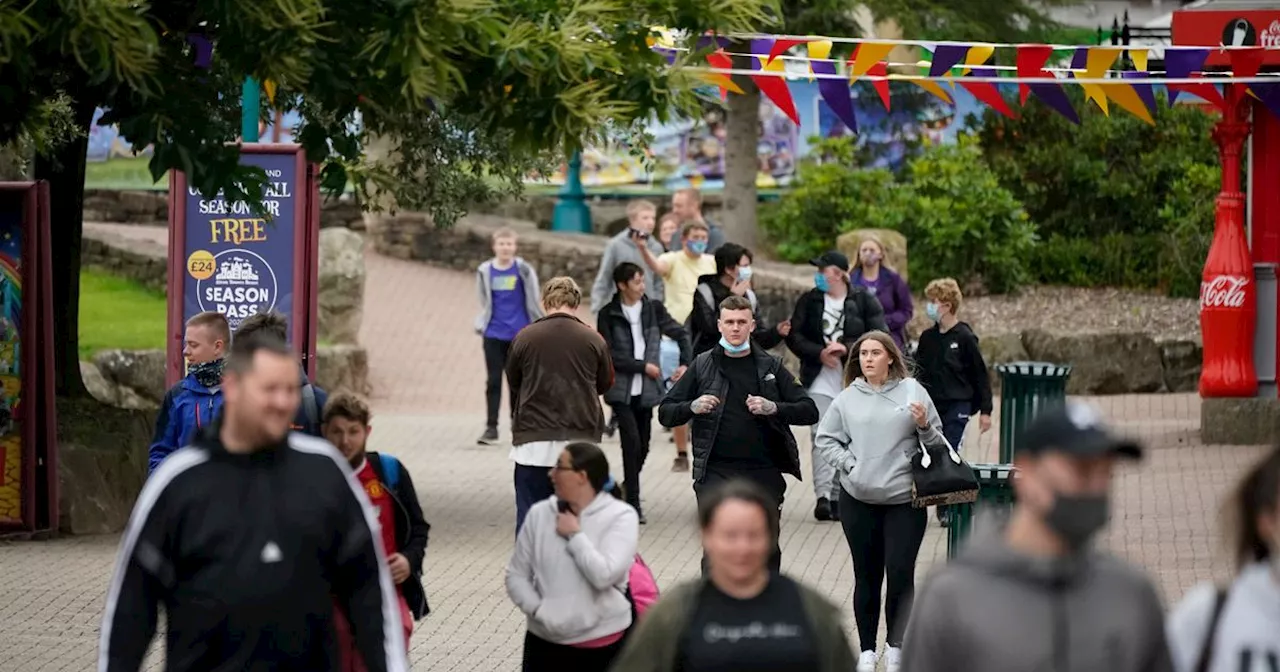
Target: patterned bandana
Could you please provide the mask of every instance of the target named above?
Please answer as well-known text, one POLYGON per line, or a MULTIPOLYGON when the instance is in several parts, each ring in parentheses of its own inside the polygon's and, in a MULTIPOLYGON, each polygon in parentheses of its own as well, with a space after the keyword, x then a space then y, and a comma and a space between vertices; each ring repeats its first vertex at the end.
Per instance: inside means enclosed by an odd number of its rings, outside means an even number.
POLYGON ((207 388, 211 388, 220 385, 223 374, 225 360, 220 358, 215 360, 207 362, 195 364, 189 364, 188 370, 200 384, 207 388))

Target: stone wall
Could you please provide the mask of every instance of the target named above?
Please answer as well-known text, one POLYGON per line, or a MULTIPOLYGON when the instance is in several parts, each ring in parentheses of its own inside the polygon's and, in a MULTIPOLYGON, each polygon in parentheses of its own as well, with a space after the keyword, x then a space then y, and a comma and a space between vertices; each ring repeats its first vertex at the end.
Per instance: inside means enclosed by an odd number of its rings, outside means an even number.
POLYGON ((60 496, 59 532, 71 534, 102 534, 119 532, 127 522, 137 494, 141 489, 147 473, 147 455, 155 420, 153 413, 116 408, 91 399, 59 399, 57 408, 60 496))
POLYGON ((86 228, 82 241, 81 261, 82 267, 98 270, 112 275, 129 279, 151 289, 167 293, 167 248, 149 241, 123 237, 106 231, 97 231, 86 228))

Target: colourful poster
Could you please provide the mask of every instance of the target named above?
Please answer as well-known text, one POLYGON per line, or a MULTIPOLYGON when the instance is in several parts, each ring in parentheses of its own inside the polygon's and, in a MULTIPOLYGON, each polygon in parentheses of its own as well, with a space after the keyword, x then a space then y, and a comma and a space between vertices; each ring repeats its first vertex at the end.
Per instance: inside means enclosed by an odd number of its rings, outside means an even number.
POLYGON ((0 467, 0 524, 22 524, 23 483, 22 476, 24 456, 19 408, 22 392, 20 362, 20 330, 22 310, 22 290, 21 253, 23 221, 23 197, 16 193, 5 193, 0 208, 0 467))

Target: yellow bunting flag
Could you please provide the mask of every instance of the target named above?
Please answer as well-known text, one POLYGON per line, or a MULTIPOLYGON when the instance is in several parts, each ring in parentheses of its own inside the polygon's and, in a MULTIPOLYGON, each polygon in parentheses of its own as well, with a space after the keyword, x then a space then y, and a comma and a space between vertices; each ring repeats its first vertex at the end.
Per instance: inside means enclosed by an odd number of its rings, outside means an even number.
POLYGON ((968 51, 964 60, 964 67, 961 72, 962 77, 970 73, 973 66, 979 66, 985 63, 995 52, 995 47, 990 45, 973 45, 968 51))
POLYGON ((1128 112, 1149 124, 1154 125, 1154 120, 1149 110, 1131 84, 1102 84, 1101 86, 1107 97, 1128 112))
POLYGON ((872 67, 886 58, 896 45, 891 43, 863 42, 859 47, 855 56, 851 73, 851 79, 855 79, 867 73, 872 67))
POLYGON ((1146 48, 1138 49, 1130 48, 1129 51, 1129 55, 1137 71, 1146 72, 1148 67, 1148 60, 1149 52, 1146 48))
POLYGON ((274 104, 274 99, 276 91, 276 84, 270 78, 263 81, 263 88, 267 96, 269 103, 274 104))
MULTIPOLYGON (((1123 48, 1105 47, 1094 47, 1088 49, 1085 71, 1082 79, 1098 79, 1103 78, 1122 52, 1123 48)), ((1106 92, 1099 84, 1080 84, 1086 96, 1086 101, 1091 100, 1097 104, 1104 114, 1109 116, 1106 92)))
POLYGON ((698 78, 727 91, 739 94, 745 94, 742 88, 729 77, 729 76, 717 73, 698 73, 698 78))
POLYGON ((888 78, 894 80, 903 80, 910 81, 916 85, 934 95, 948 104, 953 104, 953 100, 949 94, 936 81, 900 75, 889 74, 888 78))
POLYGON ((812 63, 813 60, 827 60, 830 56, 833 43, 829 40, 820 40, 807 43, 807 51, 810 61, 809 70, 810 72, 809 81, 814 81, 812 63))

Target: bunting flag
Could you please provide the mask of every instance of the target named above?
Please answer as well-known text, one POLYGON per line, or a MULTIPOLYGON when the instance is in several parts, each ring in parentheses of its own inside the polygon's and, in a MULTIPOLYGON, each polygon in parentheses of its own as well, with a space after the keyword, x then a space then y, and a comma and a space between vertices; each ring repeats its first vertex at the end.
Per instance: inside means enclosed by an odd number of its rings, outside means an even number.
MULTIPOLYGON (((751 75, 752 79, 761 92, 797 125, 801 123, 784 76, 751 75)), ((752 64, 752 69, 775 73, 781 75, 785 74, 785 66, 783 61, 778 59, 768 60, 768 55, 772 50, 775 40, 767 39, 751 40, 751 53, 755 55, 752 64)))
MULTIPOLYGON (((891 102, 889 82, 885 79, 877 79, 872 82, 873 86, 877 92, 883 104, 886 111, 890 111, 891 107, 891 102)), ((873 64, 866 74, 876 77, 883 77, 887 76, 887 65, 884 62, 873 64)))
MULTIPOLYGON (((839 78, 818 78, 818 90, 820 95, 830 108, 852 133, 856 133, 858 127, 850 87, 847 82, 839 78)), ((828 60, 811 61, 811 67, 815 73, 832 75, 836 74, 836 64, 828 60)))
MULTIPOLYGON (((771 62, 784 53, 793 47, 807 42, 806 40, 798 39, 788 39, 778 38, 769 51, 768 62, 771 62)), ((827 58, 831 48, 831 41, 822 41, 826 46, 826 53, 818 58, 827 58)), ((811 53, 810 58, 815 58, 812 53, 812 44, 810 44, 811 53)))
POLYGON ((869 74, 872 67, 878 64, 884 65, 882 62, 896 46, 891 43, 865 42, 859 45, 850 61, 852 65, 851 74, 851 81, 865 74, 869 74))
MULTIPOLYGON (((1084 79, 1102 79, 1123 51, 1121 48, 1111 47, 1109 48, 1085 49, 1084 79)), ((1086 103, 1090 101, 1094 102, 1104 114, 1109 116, 1108 102, 1106 93, 1101 84, 1093 84, 1085 83, 1080 85, 1086 96, 1086 103)), ((1079 58, 1081 50, 1077 49, 1075 56, 1079 58)), ((1073 59, 1073 69, 1075 69, 1075 63, 1073 59)))
MULTIPOLYGON (((1020 83, 1020 101, 1024 106, 1029 95, 1033 93, 1043 102, 1075 124, 1079 124, 1079 118, 1059 83, 1020 83)), ((1054 76, 1043 68, 1053 51, 1052 47, 1045 45, 1025 45, 1017 48, 1016 57, 1017 76, 1029 78, 1054 76)))
MULTIPOLYGON (((1193 78, 1201 70, 1210 52, 1209 48, 1194 49, 1168 50, 1165 55, 1166 77, 1173 79, 1193 78)), ((1202 84, 1169 84, 1169 106, 1173 105, 1181 92, 1196 96, 1222 109, 1225 107, 1225 102, 1215 86, 1206 82, 1202 84)))
POLYGON ((1147 49, 1143 48, 1130 48, 1128 52, 1129 56, 1137 71, 1146 72, 1148 67, 1148 61, 1149 53, 1147 49))
POLYGON ((266 94, 270 104, 274 104, 274 100, 276 91, 276 85, 274 81, 270 79, 265 79, 263 82, 263 89, 266 94))
POLYGON ((990 45, 975 45, 969 48, 964 60, 966 67, 961 71, 961 75, 968 75, 974 66, 985 65, 995 52, 995 47, 990 45))
MULTIPOLYGON (((941 86, 936 80, 910 79, 914 84, 950 105, 954 105, 953 99, 941 86)), ((954 54, 952 49, 948 49, 944 59, 949 60, 954 56, 954 60, 951 65, 959 61, 960 57, 954 54)), ((926 52, 930 52, 938 48, 938 45, 926 44, 920 48, 926 52)), ((922 60, 917 65, 928 71, 930 63, 922 60)), ((949 66, 941 70, 943 74, 950 70, 949 66)), ((935 54, 932 59, 938 60, 935 54)), ((944 49, 950 45, 943 45, 944 49)), ((939 76, 928 72, 932 76, 939 76)), ((897 76, 889 75, 895 78, 897 76)))
MULTIPOLYGON (((1005 97, 998 89, 995 84, 988 82, 966 82, 962 79, 959 84, 981 102, 994 109, 1001 114, 1011 119, 1016 119, 1015 113, 1011 110, 1005 97)), ((972 71, 975 76, 982 77, 996 77, 995 69, 985 68, 973 68, 972 71)))
POLYGON ((940 44, 934 51, 932 61, 929 68, 929 75, 933 77, 940 77, 948 74, 952 68, 965 59, 970 48, 963 45, 940 44))
POLYGON ((835 65, 829 58, 832 47, 832 42, 827 40, 808 42, 806 48, 809 60, 810 68, 810 73, 809 82, 814 80, 813 74, 836 74, 835 65), (831 66, 831 68, 821 68, 821 73, 815 66, 820 63, 831 66))
MULTIPOLYGON (((729 91, 740 95, 745 93, 740 86, 727 75, 716 73, 703 73, 703 79, 719 88, 721 99, 726 99, 729 91)), ((732 69, 732 58, 720 50, 707 55, 706 59, 713 68, 725 70, 732 69)))

